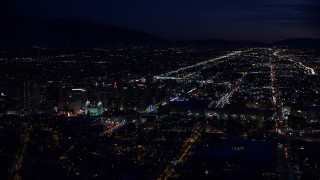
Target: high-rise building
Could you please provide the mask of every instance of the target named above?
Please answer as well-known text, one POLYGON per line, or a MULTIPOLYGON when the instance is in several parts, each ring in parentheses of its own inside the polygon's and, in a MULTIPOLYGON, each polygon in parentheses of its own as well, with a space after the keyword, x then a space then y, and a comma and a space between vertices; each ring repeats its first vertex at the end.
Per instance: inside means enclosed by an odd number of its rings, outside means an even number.
POLYGON ((30 81, 26 81, 25 83, 24 81, 23 88, 23 103, 24 101, 23 105, 24 113, 26 114, 30 113, 31 107, 31 92, 30 83, 31 85, 30 81))
POLYGON ((87 96, 87 90, 85 89, 80 88, 78 89, 75 88, 74 90, 73 88, 69 95, 68 100, 68 102, 76 102, 81 101, 82 105, 83 104, 86 102, 88 94, 87 96))
POLYGON ((84 107, 85 111, 86 116, 87 115, 91 112, 89 112, 90 102, 88 99, 87 102, 85 104, 85 109, 84 107))
POLYGON ((99 103, 97 105, 97 115, 102 115, 103 111, 103 105, 101 101, 99 101, 99 103))
POLYGON ((114 97, 117 98, 119 98, 119 86, 117 82, 115 81, 113 84, 114 97))
POLYGON ((65 87, 63 87, 59 89, 59 100, 57 104, 58 109, 64 111, 71 111, 74 113, 78 114, 82 114, 83 106, 84 105, 86 104, 87 98, 87 90, 82 88, 73 88, 73 89, 65 87))
POLYGON ((6 115, 6 110, 7 112, 6 107, 6 95, 4 93, 0 93, 0 117, 2 117, 5 113, 6 115))
POLYGON ((41 97, 41 93, 40 86, 39 84, 35 84, 34 86, 33 84, 32 100, 32 109, 39 109, 40 107, 41 97))

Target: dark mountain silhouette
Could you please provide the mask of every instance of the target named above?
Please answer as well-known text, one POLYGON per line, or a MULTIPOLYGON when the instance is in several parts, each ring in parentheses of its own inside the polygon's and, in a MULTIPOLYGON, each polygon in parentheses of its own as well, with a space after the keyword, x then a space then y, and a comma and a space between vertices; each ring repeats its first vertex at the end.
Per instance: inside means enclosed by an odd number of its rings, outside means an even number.
POLYGON ((36 46, 53 47, 91 47, 117 45, 161 45, 170 43, 170 41, 159 37, 142 32, 125 28, 96 23, 85 20, 73 18, 62 18, 58 19, 49 20, 37 19, 17 19, 10 21, 7 20, 2 22, 4 28, 0 32, 0 46, 9 47, 28 47, 38 45, 36 46))
POLYGON ((279 41, 273 44, 276 45, 281 46, 285 46, 299 48, 320 48, 320 39, 304 38, 297 38, 293 39, 287 39, 279 41))
POLYGON ((175 43, 179 46, 186 46, 205 47, 209 47, 224 48, 228 48, 247 47, 261 47, 266 46, 269 44, 259 42, 249 41, 232 41, 220 39, 209 39, 205 40, 201 40, 183 41, 179 41, 175 43))
POLYGON ((274 46, 278 46, 296 48, 320 48, 320 39, 304 38, 295 38, 293 39, 287 39, 283 40, 273 43, 266 43, 251 41, 231 41, 220 39, 195 40, 191 41, 181 41, 175 43, 179 46, 209 47, 226 48, 232 48, 253 47, 261 47, 274 46))
POLYGON ((145 45, 178 46, 201 47, 226 48, 259 47, 274 46, 284 46, 300 48, 320 48, 320 39, 300 38, 283 40, 271 44, 252 41, 232 41, 220 39, 194 40, 174 42, 163 38, 139 31, 121 27, 101 24, 90 21, 77 18, 72 18, 68 17, 48 20, 37 18, 21 18, 16 16, 12 16, 9 18, 0 18, 0 47, 5 48, 10 47, 19 48, 23 48, 35 46, 67 48, 70 47, 80 48, 85 47, 99 47, 119 45, 145 45))

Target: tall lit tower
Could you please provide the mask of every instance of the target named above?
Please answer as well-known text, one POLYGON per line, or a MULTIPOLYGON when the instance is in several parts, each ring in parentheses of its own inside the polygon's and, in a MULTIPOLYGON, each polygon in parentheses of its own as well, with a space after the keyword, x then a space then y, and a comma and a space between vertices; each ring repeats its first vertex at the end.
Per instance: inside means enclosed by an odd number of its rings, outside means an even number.
POLYGON ((89 112, 90 101, 88 99, 87 102, 85 104, 85 114, 87 115, 89 112))
POLYGON ((102 115, 103 109, 103 104, 100 100, 97 106, 97 115, 102 115))
POLYGON ((113 85, 114 95, 115 93, 115 98, 119 98, 119 88, 117 82, 115 81, 113 85))

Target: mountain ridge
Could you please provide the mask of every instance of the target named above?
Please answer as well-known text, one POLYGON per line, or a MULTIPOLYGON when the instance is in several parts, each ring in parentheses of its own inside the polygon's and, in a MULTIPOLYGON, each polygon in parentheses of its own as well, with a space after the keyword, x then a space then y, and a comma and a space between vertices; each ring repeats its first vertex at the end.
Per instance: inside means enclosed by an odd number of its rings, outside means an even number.
POLYGON ((33 46, 54 47, 98 47, 120 45, 126 46, 131 45, 167 46, 180 46, 203 47, 228 48, 251 47, 284 46, 303 48, 311 47, 316 48, 320 48, 320 39, 308 38, 295 38, 282 40, 272 43, 268 43, 253 41, 233 41, 221 39, 188 40, 178 41, 172 41, 164 38, 140 31, 122 27, 98 23, 92 21, 79 18, 66 17, 47 20, 38 18, 24 19, 14 17, 10 20, 6 20, 1 22, 4 28, 0 29, 0 47, 4 48, 9 47, 29 47, 33 46))
POLYGON ((97 23, 87 20, 67 17, 65 18, 60 18, 47 20, 39 19, 26 20, 24 19, 18 23, 15 21, 6 22, 6 28, 0 32, 1 41, 0 46, 15 46, 26 47, 30 46, 69 47, 96 47, 116 45, 160 45, 169 43, 170 41, 160 37, 139 31, 121 27, 97 23))

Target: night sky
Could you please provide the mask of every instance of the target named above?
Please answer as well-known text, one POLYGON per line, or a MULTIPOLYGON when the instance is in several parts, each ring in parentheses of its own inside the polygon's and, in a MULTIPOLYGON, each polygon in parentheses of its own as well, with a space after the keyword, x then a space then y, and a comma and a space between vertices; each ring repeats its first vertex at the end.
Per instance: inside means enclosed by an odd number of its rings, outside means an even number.
POLYGON ((98 22, 130 28, 143 31, 173 40, 186 40, 214 38, 219 38, 233 40, 252 40, 268 42, 288 38, 311 37, 316 38, 320 38, 320 0, 14 0, 15 2, 6 6, 7 12, 10 6, 10 11, 25 16, 38 16, 46 18, 61 17, 67 16, 84 18, 98 22))

